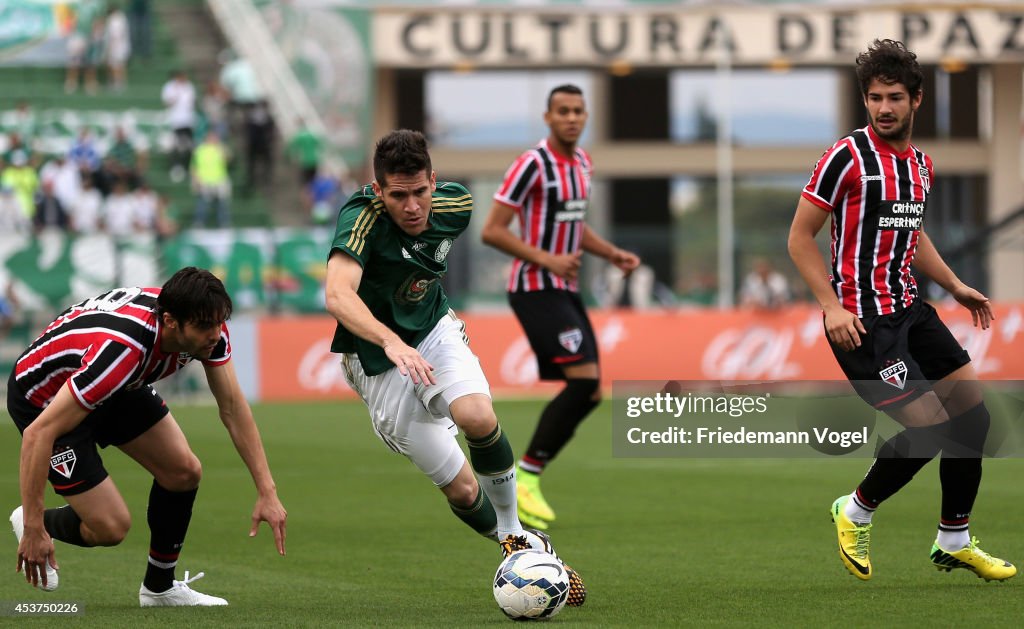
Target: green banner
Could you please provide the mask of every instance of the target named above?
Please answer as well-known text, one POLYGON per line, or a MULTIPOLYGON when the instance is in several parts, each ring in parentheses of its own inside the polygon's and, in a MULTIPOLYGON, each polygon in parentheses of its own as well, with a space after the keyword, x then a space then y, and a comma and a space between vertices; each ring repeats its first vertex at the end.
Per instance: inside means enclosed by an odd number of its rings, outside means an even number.
POLYGON ((10 287, 22 312, 58 312, 71 304, 94 296, 113 287, 128 285, 159 286, 160 276, 155 239, 152 235, 138 234, 124 240, 118 240, 104 234, 84 236, 70 236, 61 232, 47 232, 28 238, 15 234, 0 234, 0 287, 10 287))
POLYGON ((168 271, 191 265, 208 268, 222 279, 237 308, 241 310, 257 308, 272 311, 283 310, 306 313, 323 311, 323 283, 326 271, 326 256, 331 234, 327 229, 278 229, 198 230, 186 232, 167 242, 163 248, 164 264, 168 271))

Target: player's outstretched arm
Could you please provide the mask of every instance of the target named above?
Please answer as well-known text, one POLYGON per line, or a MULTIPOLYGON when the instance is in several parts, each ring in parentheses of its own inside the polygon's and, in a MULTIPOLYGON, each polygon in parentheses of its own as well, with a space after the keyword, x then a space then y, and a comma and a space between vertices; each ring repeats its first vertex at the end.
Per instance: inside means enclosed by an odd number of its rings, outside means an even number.
POLYGON ((396 366, 402 375, 410 376, 414 384, 426 383, 436 384, 432 365, 422 357, 416 349, 409 346, 394 332, 376 318, 357 293, 362 277, 362 267, 353 257, 336 249, 329 257, 325 290, 326 309, 337 321, 353 334, 382 348, 387 356, 396 366))
POLYGON ((45 488, 54 442, 58 437, 72 431, 86 416, 89 412, 74 399, 69 383, 62 387, 48 406, 24 431, 20 457, 20 487, 24 521, 24 534, 18 549, 17 571, 24 571, 26 579, 35 586, 46 583, 45 563, 49 562, 52 567, 58 568, 52 540, 44 528, 43 517, 45 488))
POLYGON ((256 536, 260 521, 266 521, 273 531, 277 549, 280 555, 285 555, 286 528, 287 512, 278 498, 275 484, 269 468, 261 438, 250 407, 241 390, 232 361, 218 365, 204 365, 209 385, 217 403, 220 417, 228 431, 237 451, 249 470, 258 492, 257 499, 252 515, 252 525, 249 533, 250 537, 256 536))
POLYGON ((914 260, 914 267, 951 294, 960 304, 971 311, 974 326, 988 329, 994 317, 992 312, 990 300, 983 294, 962 282, 944 261, 927 234, 921 230, 917 250, 914 260))
POLYGON ((825 261, 815 241, 815 237, 822 227, 828 215, 823 209, 802 197, 798 204, 788 239, 788 250, 791 258, 822 308, 824 315, 826 332, 831 340, 846 351, 851 351, 861 345, 861 335, 866 334, 866 330, 858 317, 843 308, 831 286, 825 271, 825 261))

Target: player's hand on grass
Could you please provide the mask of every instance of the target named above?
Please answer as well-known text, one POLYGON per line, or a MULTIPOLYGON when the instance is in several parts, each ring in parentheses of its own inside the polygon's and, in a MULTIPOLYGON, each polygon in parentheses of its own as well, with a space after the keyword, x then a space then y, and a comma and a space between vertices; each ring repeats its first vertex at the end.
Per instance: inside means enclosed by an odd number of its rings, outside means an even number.
POLYGON ((607 260, 623 272, 624 277, 628 277, 640 264, 640 258, 632 252, 617 248, 615 248, 607 260))
POLYGON ((264 496, 258 498, 252 514, 252 525, 249 533, 249 537, 256 537, 260 522, 267 522, 274 534, 275 544, 280 555, 285 556, 286 525, 287 512, 275 494, 264 496))
POLYGON ((570 281, 576 280, 578 276, 581 264, 582 250, 569 254, 561 254, 548 256, 543 264, 546 269, 557 276, 565 280, 570 281))
POLYGON ((433 366, 421 356, 417 350, 409 346, 400 340, 386 341, 382 346, 386 355, 398 368, 402 375, 411 377, 414 384, 437 384, 433 374, 433 366))
POLYGON ((23 536, 18 548, 17 572, 23 571, 27 582, 36 587, 47 584, 46 569, 47 562, 56 570, 58 566, 55 556, 55 550, 52 540, 43 527, 31 528, 26 526, 23 536))
POLYGON ((971 311, 973 326, 988 329, 994 319, 989 298, 978 291, 966 285, 962 284, 955 288, 951 293, 958 303, 971 311))
POLYGON ((855 314, 848 311, 838 305, 825 309, 824 323, 829 339, 845 351, 852 351, 861 346, 861 336, 867 333, 863 324, 855 314))

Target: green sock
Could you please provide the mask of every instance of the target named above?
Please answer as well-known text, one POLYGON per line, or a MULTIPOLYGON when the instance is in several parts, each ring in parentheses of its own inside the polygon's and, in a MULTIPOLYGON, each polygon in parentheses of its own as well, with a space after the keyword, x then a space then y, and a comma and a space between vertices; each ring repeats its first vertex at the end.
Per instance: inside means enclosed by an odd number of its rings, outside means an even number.
POLYGON ((522 527, 519 521, 516 506, 516 466, 510 443, 499 425, 487 436, 478 439, 466 438, 471 464, 479 479, 481 486, 489 498, 497 517, 497 529, 500 537, 510 534, 522 534, 522 527))
POLYGON ((449 503, 452 512, 464 522, 477 532, 486 537, 494 536, 497 526, 497 518, 494 508, 485 492, 478 489, 478 495, 471 506, 464 508, 449 503))

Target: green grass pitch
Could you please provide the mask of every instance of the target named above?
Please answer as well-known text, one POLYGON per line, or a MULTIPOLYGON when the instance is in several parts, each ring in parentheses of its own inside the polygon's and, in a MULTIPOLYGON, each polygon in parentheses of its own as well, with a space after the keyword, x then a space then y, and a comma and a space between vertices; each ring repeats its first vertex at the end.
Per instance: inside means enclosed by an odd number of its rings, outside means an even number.
MULTIPOLYGON (((852 489, 866 470, 868 460, 615 459, 611 455, 611 406, 606 403, 591 417, 545 476, 545 493, 560 515, 550 532, 560 554, 586 578, 590 598, 584 608, 563 610, 550 626, 954 626, 1017 626, 1024 613, 1021 576, 1004 583, 987 583, 966 572, 938 573, 927 561, 940 506, 936 463, 931 463, 876 515, 872 551, 875 575, 871 582, 856 581, 841 565, 827 509, 835 497, 852 489)), ((266 526, 254 540, 246 536, 255 491, 212 407, 174 406, 174 413, 204 465, 204 478, 178 572, 207 573, 195 588, 230 600, 227 608, 141 610, 136 602, 149 544, 145 515, 149 476, 116 449, 102 451, 108 467, 131 508, 134 528, 120 547, 85 549, 56 545, 62 570, 60 590, 52 594, 34 591, 15 572, 16 548, 13 535, 0 536, 0 602, 9 607, 12 601, 59 601, 84 603, 85 614, 73 619, 0 617, 0 623, 111 627, 169 626, 238 627, 382 626, 461 627, 509 626, 491 598, 490 581, 501 557, 495 545, 476 536, 449 512, 440 493, 412 465, 378 441, 360 403, 265 404, 254 407, 282 500, 289 511, 288 556, 278 557, 266 526)), ((992 460, 985 463, 985 478, 971 524, 984 549, 1024 565, 1024 503, 1021 499, 1022 460, 992 460)), ((0 502, 5 514, 18 503, 18 434, 7 416, 0 417, 0 502)), ((526 444, 541 402, 498 402, 497 411, 518 453, 526 444)), ((48 505, 61 502, 48 492, 48 505)))

